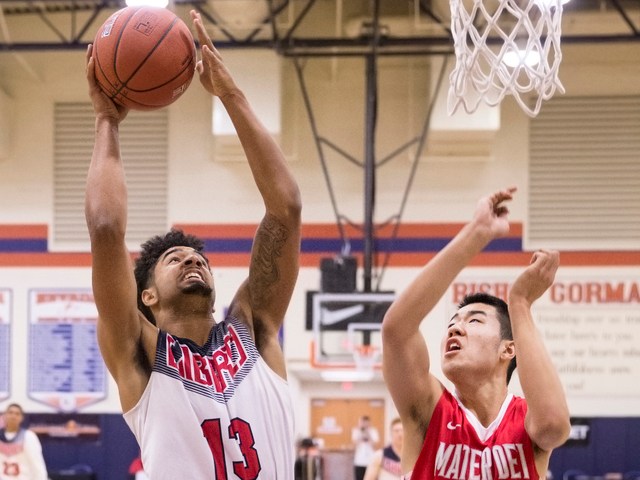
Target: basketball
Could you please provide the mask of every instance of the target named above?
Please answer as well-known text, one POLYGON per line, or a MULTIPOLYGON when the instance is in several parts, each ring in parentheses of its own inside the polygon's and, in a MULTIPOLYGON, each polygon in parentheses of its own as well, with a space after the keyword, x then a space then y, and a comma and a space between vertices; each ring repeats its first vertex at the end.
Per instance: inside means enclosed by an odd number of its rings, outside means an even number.
POLYGON ((113 100, 126 107, 137 110, 151 110, 168 106, 179 98, 187 89, 194 75, 196 59, 194 39, 187 25, 172 12, 164 8, 146 7, 126 7, 112 14, 98 30, 94 41, 92 54, 95 60, 95 77, 102 90, 113 100))

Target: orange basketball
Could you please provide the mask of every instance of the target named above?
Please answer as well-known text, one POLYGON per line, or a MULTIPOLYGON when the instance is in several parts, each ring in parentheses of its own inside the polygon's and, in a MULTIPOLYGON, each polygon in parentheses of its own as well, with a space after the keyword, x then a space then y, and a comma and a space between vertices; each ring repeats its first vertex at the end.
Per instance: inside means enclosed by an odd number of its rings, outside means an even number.
POLYGON ((174 102, 186 91, 194 75, 196 59, 194 39, 187 25, 172 12, 164 8, 144 7, 126 7, 112 14, 99 29, 94 41, 93 52, 96 79, 104 92, 117 103, 135 110, 151 110, 164 107, 174 102))

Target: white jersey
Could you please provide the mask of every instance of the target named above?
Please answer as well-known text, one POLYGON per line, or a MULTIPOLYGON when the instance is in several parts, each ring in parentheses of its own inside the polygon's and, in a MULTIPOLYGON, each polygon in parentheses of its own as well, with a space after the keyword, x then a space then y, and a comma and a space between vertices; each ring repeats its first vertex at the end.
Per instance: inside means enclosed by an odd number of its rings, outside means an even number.
POLYGON ((15 434, 10 434, 2 429, 0 429, 0 480, 47 480, 47 472, 42 453, 41 444, 36 434, 29 430, 21 429, 15 434))
POLYGON ((293 408, 289 388, 285 380, 270 369, 259 354, 246 326, 230 316, 225 321, 213 327, 206 345, 200 347, 190 340, 175 337, 159 331, 155 363, 148 385, 136 406, 123 415, 141 447, 142 461, 146 474, 154 480, 173 480, 185 478, 192 480, 231 480, 236 479, 293 480, 294 444, 293 408))
POLYGON ((355 445, 354 460, 354 465, 357 466, 367 467, 372 460, 375 452, 375 446, 379 441, 379 435, 377 429, 373 427, 368 427, 365 429, 358 427, 352 428, 352 441, 355 445))

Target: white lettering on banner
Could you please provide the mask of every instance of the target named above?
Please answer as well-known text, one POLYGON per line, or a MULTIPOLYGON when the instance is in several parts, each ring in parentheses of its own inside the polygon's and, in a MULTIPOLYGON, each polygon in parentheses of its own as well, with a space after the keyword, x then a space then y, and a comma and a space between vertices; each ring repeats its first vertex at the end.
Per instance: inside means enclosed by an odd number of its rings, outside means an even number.
POLYGON ((493 480, 493 471, 497 472, 497 479, 530 479, 530 474, 526 461, 523 445, 519 444, 507 443, 484 448, 483 450, 473 449, 464 444, 448 444, 440 442, 435 461, 434 474, 441 478, 465 480, 493 480))
MULTIPOLYGON (((570 282, 556 281, 548 291, 549 300, 554 304, 608 304, 612 303, 631 304, 640 304, 640 283, 633 281, 625 281, 610 282, 592 281, 580 282, 574 281, 570 282)), ((459 304, 467 294, 486 293, 507 300, 511 284, 505 282, 454 282, 451 287, 452 303, 459 304)))
POLYGON ((602 396, 604 392, 613 397, 640 396, 640 383, 635 380, 640 377, 640 313, 635 305, 623 304, 621 305, 572 307, 568 309, 561 309, 548 306, 535 308, 534 315, 536 322, 568 395, 581 396, 602 396))
POLYGON ((500 298, 507 301, 510 284, 507 282, 454 282, 451 287, 452 291, 452 302, 457 305, 462 301, 465 296, 478 293, 486 293, 500 298))
POLYGON ((620 303, 624 304, 633 303, 640 303, 640 288, 638 282, 597 282, 557 282, 553 284, 549 292, 551 301, 556 304, 560 303, 581 304, 620 303))
POLYGON ((64 302, 69 304, 76 303, 94 303, 94 298, 92 292, 45 292, 36 294, 36 303, 47 303, 64 302))

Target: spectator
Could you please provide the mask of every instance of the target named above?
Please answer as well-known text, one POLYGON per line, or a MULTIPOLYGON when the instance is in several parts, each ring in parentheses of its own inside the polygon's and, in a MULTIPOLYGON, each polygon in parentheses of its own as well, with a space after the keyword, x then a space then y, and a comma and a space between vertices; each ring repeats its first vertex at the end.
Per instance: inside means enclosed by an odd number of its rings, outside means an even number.
POLYGON ((323 471, 322 458, 316 442, 311 438, 305 438, 300 441, 298 455, 295 464, 295 480, 322 480, 323 471))
POLYGON ((22 408, 19 404, 13 403, 8 406, 3 415, 4 427, 0 429, 0 480, 47 480, 48 476, 40 442, 36 434, 32 431, 22 427, 24 419, 24 413, 22 408))
POLYGON ((363 480, 367 467, 372 460, 379 438, 378 430, 370 425, 370 419, 367 415, 360 417, 359 425, 352 430, 352 441, 355 447, 354 460, 354 470, 355 480, 363 480))

